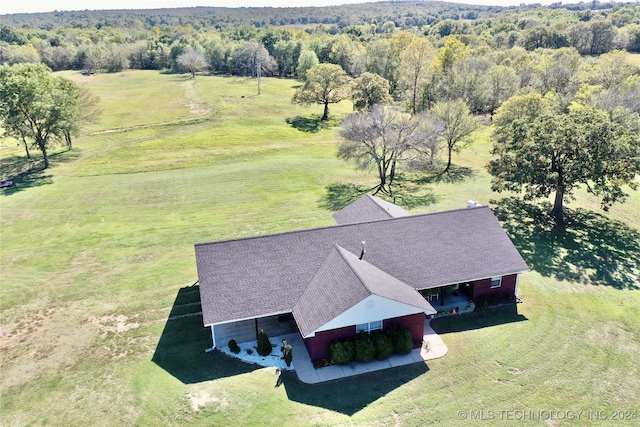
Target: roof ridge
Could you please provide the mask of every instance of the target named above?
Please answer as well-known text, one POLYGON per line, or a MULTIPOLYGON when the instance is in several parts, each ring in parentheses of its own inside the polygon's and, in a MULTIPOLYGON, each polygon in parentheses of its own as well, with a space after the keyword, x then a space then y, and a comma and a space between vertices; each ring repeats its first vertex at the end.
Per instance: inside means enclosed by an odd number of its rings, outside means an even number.
MULTIPOLYGON (((389 210, 384 208, 379 202, 379 201, 383 201, 392 204, 392 203, 385 200, 366 193, 366 197, 367 196, 373 201, 376 206, 387 214, 390 218, 394 218, 394 216, 390 214, 389 210)), ((394 204, 394 205, 399 207, 402 208, 399 206, 394 204)))
MULTIPOLYGON (((335 246, 339 249, 338 251, 340 255, 344 260, 351 270, 356 276, 361 284, 366 288, 370 295, 375 295, 379 297, 387 299, 398 302, 402 304, 410 305, 418 308, 422 308, 414 304, 409 303, 400 299, 387 296, 379 293, 371 289, 371 287, 367 285, 367 283, 358 273, 352 266, 351 262, 344 257, 341 250, 342 250, 354 256, 355 257, 356 255, 344 248, 336 244, 335 246)), ((393 279, 399 283, 416 292, 419 292, 414 288, 397 278, 365 260, 359 259, 361 261, 365 262, 365 263, 393 279)))
POLYGON ((197 243, 194 244, 195 247, 202 246, 222 244, 226 243, 267 238, 277 236, 281 236, 305 232, 346 227, 351 227, 366 224, 379 222, 398 221, 409 220, 422 217, 440 215, 460 211, 469 211, 481 209, 490 209, 490 207, 485 205, 474 207, 465 207, 434 212, 430 212, 400 217, 391 217, 387 219, 383 219, 358 222, 359 223, 336 224, 324 226, 303 229, 293 230, 277 233, 272 233, 256 236, 240 237, 223 240, 197 243))
MULTIPOLYGON (((344 261, 357 278, 364 288, 366 288, 369 294, 374 294, 370 288, 365 282, 361 276, 353 267, 351 263, 345 256, 341 251, 344 251, 356 257, 356 255, 337 244, 335 244, 333 248, 337 249, 339 254, 344 261)), ((368 264, 373 266, 373 265, 364 260, 368 264)))

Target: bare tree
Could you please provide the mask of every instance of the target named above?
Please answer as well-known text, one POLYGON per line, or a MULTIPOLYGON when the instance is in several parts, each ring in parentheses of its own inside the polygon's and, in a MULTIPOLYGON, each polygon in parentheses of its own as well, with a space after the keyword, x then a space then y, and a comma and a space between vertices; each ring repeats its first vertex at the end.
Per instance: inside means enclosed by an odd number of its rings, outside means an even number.
POLYGON ((446 168, 442 173, 446 173, 451 169, 453 151, 460 151, 469 141, 468 137, 478 126, 477 120, 470 114, 470 110, 462 100, 439 102, 430 110, 436 119, 444 123, 443 138, 448 151, 448 160, 446 168))
POLYGON ((433 129, 430 125, 435 122, 424 120, 428 116, 422 115, 412 116, 382 105, 377 105, 369 112, 362 112, 353 114, 345 119, 340 134, 343 139, 338 148, 338 157, 354 163, 358 169, 366 170, 375 169, 378 175, 379 183, 374 187, 375 193, 382 192, 393 195, 392 187, 398 168, 401 163, 413 160, 428 151, 428 144, 432 139, 433 129))
POLYGON ((186 71, 190 72, 193 78, 195 78, 195 74, 196 72, 207 68, 208 61, 206 57, 203 53, 191 48, 177 57, 176 61, 180 67, 186 71))

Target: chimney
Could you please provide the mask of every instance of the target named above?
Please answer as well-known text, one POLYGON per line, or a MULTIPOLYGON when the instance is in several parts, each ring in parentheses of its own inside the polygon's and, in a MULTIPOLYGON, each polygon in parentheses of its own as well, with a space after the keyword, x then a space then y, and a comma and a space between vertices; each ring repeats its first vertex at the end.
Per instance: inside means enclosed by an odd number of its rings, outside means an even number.
POLYGON ((361 261, 363 257, 366 252, 365 247, 366 242, 364 241, 362 241, 362 246, 361 253, 359 258, 361 261))

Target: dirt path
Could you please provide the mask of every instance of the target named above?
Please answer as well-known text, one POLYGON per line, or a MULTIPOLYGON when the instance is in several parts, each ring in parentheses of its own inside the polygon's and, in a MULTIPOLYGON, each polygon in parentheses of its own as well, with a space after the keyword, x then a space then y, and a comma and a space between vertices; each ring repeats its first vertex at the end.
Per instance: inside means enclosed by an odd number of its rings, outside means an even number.
POLYGON ((172 125, 182 123, 187 123, 200 120, 211 111, 206 101, 200 98, 195 91, 195 80, 189 80, 181 84, 184 89, 184 94, 188 103, 184 105, 189 107, 191 112, 195 117, 188 119, 178 120, 173 122, 146 124, 124 128, 108 129, 98 131, 91 134, 94 135, 118 132, 129 131, 136 129, 140 129, 154 127, 172 125))
POLYGON ((189 102, 188 106, 190 107, 192 114, 205 114, 209 113, 209 108, 206 102, 199 97, 196 92, 194 87, 195 81, 192 79, 182 84, 185 90, 185 96, 189 102))

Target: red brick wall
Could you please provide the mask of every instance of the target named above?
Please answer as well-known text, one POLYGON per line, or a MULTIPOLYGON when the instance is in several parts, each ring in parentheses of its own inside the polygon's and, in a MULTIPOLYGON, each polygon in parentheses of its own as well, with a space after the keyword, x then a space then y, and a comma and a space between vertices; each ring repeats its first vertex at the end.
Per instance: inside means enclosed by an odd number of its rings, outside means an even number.
POLYGON ((323 359, 330 359, 329 344, 336 339, 341 339, 350 338, 356 335, 356 325, 325 331, 317 332, 314 337, 304 339, 307 350, 312 361, 323 359))
POLYGON ((515 287, 517 275, 513 274, 511 275, 507 275, 502 277, 502 283, 500 288, 491 289, 491 278, 484 279, 475 281, 473 287, 473 299, 475 300, 478 298, 488 295, 492 293, 496 293, 502 296, 506 293, 508 293, 513 296, 515 292, 515 287))
MULTIPOLYGON (((313 337, 304 339, 307 350, 312 361, 330 358, 329 345, 332 341, 339 339, 351 338, 356 335, 356 325, 347 327, 319 332, 313 337)), ((414 343, 414 348, 420 348, 424 334, 424 327, 425 317, 424 313, 418 313, 416 314, 383 320, 383 329, 392 324, 401 325, 411 332, 414 343)))
POLYGON ((414 344, 414 348, 420 348, 423 339, 424 333, 425 313, 418 313, 416 314, 388 319, 383 320, 383 330, 388 326, 393 324, 402 326, 409 330, 412 336, 414 344))

